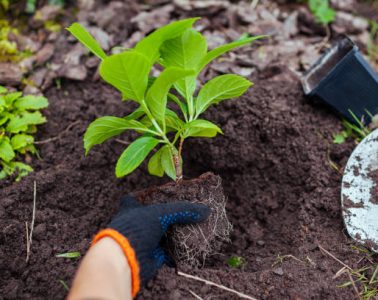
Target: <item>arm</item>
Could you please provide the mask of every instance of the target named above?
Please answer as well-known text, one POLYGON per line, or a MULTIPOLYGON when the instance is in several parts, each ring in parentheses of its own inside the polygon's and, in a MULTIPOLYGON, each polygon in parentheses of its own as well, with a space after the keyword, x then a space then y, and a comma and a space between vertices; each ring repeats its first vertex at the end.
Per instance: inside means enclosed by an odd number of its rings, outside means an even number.
POLYGON ((136 296, 142 286, 154 277, 159 268, 164 264, 170 264, 171 260, 160 245, 160 241, 170 225, 181 224, 193 224, 206 220, 211 211, 206 205, 184 201, 173 203, 142 205, 130 195, 121 199, 121 206, 119 211, 113 218, 106 229, 100 230, 92 241, 92 246, 82 261, 67 300, 96 300, 131 299, 136 296))
POLYGON ((131 274, 129 266, 121 248, 112 238, 106 237, 98 241, 95 245, 89 249, 81 264, 74 280, 72 288, 67 300, 101 299, 132 299, 131 292, 131 274))

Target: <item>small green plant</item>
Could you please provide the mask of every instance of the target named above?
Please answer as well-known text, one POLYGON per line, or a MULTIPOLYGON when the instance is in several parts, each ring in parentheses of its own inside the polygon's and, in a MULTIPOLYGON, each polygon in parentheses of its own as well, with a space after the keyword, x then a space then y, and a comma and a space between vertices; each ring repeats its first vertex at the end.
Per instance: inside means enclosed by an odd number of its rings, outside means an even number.
POLYGON ((317 22, 323 25, 327 25, 335 20, 335 11, 330 7, 329 0, 308 0, 308 6, 311 12, 314 16, 317 22))
POLYGON ((36 153, 33 134, 37 131, 36 125, 41 124, 46 122, 46 120, 39 110, 47 107, 48 103, 47 98, 40 96, 31 96, 33 95, 22 96, 22 92, 13 92, 9 93, 6 88, 0 86, 0 174, 0 179, 3 179, 10 175, 16 175, 16 181, 18 181, 24 176, 34 170, 29 166, 16 160, 20 155, 24 155, 28 152, 34 154, 36 153))
POLYGON ((184 140, 190 137, 213 137, 222 132, 220 128, 212 122, 199 118, 211 105, 217 104, 223 100, 238 97, 244 93, 253 84, 241 76, 231 74, 221 75, 209 80, 196 94, 197 77, 207 64, 221 55, 235 48, 249 44, 263 36, 246 37, 208 51, 206 39, 198 32, 191 27, 198 18, 193 18, 177 21, 160 28, 137 43, 135 47, 118 54, 107 56, 92 36, 79 23, 75 23, 67 29, 94 54, 102 60, 99 71, 102 78, 121 92, 123 100, 133 100, 140 106, 132 113, 124 118, 109 116, 101 117, 90 124, 84 136, 84 146, 87 153, 94 146, 129 129, 142 135, 127 147, 118 160, 116 167, 116 177, 122 177, 129 174, 139 166, 154 148, 161 146, 151 157, 148 164, 149 173, 160 177, 166 174, 174 180, 180 180, 182 176, 182 149, 184 140), (164 68, 158 77, 150 77, 151 68, 157 63, 164 68), (173 110, 173 105, 179 110, 179 114, 173 110))
POLYGON ((77 251, 73 252, 71 252, 61 253, 56 255, 57 258, 68 258, 70 259, 79 258, 81 257, 81 253, 77 251))
MULTIPOLYGON (((345 119, 342 120, 342 125, 343 123, 344 128, 341 132, 333 135, 334 138, 333 141, 334 144, 340 144, 344 143, 346 139, 350 137, 352 138, 358 143, 368 135, 371 131, 371 129, 364 125, 362 121, 350 110, 349 111, 349 112, 352 117, 355 121, 356 124, 353 123, 345 119)), ((367 112, 372 119, 373 117, 370 112, 367 112)))
POLYGON ((227 260, 227 264, 231 267, 236 268, 240 268, 246 265, 246 259, 240 256, 232 256, 227 260))
POLYGON ((68 285, 65 281, 60 279, 59 281, 65 290, 68 292, 70 289, 68 285))
POLYGON ((374 253, 360 246, 353 246, 351 247, 362 255, 359 261, 362 266, 358 268, 354 269, 350 268, 351 267, 340 269, 338 276, 346 272, 348 276, 348 280, 341 284, 336 287, 340 288, 353 287, 359 299, 368 300, 373 299, 377 299, 378 295, 378 264, 372 258, 374 253))

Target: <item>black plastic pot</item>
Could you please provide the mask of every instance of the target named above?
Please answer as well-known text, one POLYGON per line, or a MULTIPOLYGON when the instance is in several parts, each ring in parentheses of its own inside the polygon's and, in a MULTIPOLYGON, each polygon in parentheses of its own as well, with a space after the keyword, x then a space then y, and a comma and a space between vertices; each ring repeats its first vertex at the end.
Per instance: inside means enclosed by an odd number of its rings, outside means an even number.
POLYGON ((320 98, 336 109, 339 113, 350 121, 356 123, 350 112, 351 111, 366 125, 371 122, 371 115, 378 115, 378 75, 366 61, 361 54, 357 46, 348 37, 343 37, 332 47, 306 72, 302 78, 302 85, 306 95, 313 96, 320 98))

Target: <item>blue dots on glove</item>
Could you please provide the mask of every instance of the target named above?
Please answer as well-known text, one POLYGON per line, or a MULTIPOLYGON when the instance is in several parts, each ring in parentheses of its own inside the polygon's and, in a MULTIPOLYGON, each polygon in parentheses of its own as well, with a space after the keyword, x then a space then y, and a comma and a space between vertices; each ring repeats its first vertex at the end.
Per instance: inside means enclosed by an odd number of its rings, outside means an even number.
POLYGON ((165 231, 169 228, 170 225, 179 223, 182 224, 192 223, 197 221, 200 217, 199 213, 184 211, 179 211, 181 212, 177 212, 163 215, 159 217, 159 220, 162 227, 162 230, 165 231))

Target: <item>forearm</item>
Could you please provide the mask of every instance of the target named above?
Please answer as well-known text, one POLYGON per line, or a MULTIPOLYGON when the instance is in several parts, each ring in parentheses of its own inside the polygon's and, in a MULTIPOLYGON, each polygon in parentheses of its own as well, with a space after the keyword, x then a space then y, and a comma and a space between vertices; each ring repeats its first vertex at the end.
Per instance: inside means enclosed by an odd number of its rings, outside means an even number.
POLYGON ((132 299, 131 292, 131 274, 129 266, 121 248, 112 238, 105 237, 96 243, 86 254, 81 264, 74 280, 72 288, 67 300, 101 299, 132 299))

